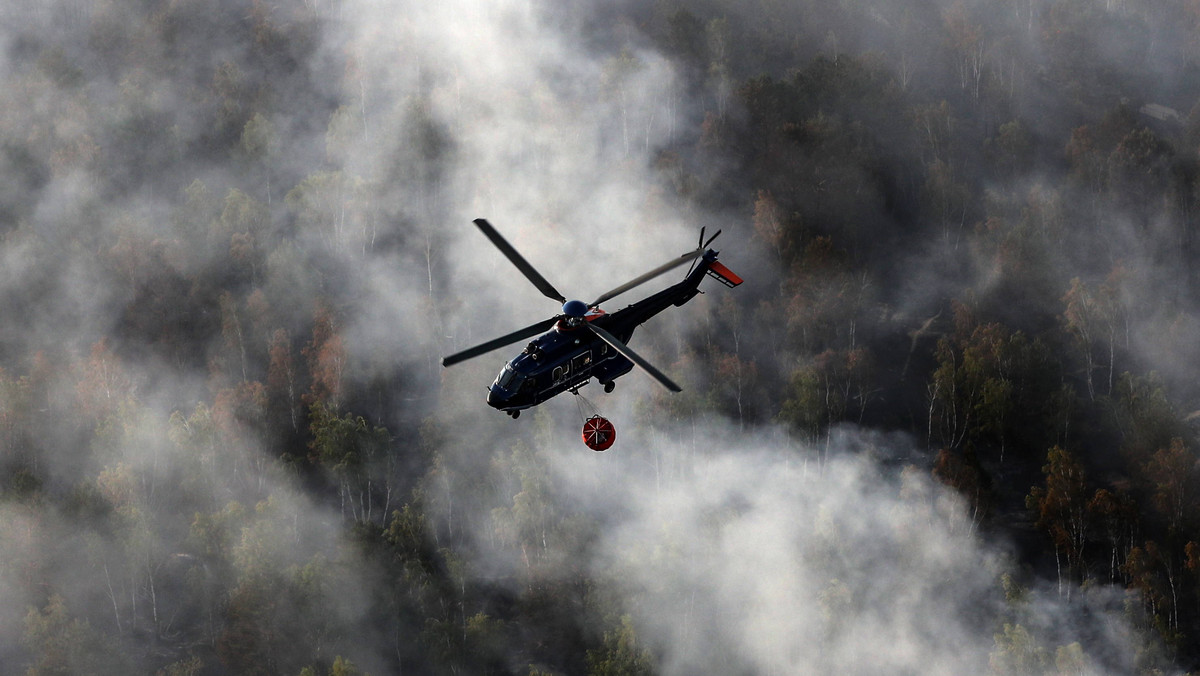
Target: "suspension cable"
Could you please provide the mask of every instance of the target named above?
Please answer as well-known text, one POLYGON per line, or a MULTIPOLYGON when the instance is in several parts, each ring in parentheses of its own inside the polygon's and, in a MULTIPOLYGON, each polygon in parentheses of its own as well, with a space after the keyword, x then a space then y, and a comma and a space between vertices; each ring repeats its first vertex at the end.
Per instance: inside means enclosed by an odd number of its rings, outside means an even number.
POLYGON ((590 417, 584 410, 584 406, 585 404, 590 411, 592 416, 599 415, 598 409, 585 397, 579 392, 579 386, 571 391, 576 397, 577 408, 581 420, 586 420, 590 417))

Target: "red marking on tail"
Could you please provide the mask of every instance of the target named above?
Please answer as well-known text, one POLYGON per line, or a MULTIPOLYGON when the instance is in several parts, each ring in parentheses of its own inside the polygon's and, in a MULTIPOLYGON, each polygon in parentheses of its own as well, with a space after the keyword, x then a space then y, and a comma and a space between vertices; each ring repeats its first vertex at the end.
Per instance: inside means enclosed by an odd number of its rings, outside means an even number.
POLYGON ((718 261, 713 261, 710 266, 708 272, 712 276, 718 279, 727 286, 731 288, 743 283, 742 279, 718 261))

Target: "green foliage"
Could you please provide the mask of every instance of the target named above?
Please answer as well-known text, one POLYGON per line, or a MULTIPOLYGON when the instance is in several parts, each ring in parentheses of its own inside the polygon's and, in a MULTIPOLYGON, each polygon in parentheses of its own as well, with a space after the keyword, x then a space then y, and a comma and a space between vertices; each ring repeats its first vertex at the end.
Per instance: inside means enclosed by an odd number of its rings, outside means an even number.
POLYGON ((1113 389, 1113 394, 1105 403, 1122 451, 1132 462, 1139 464, 1146 462, 1155 451, 1169 446, 1172 439, 1185 437, 1186 433, 1169 399, 1161 379, 1156 372, 1141 376, 1125 372, 1118 377, 1113 389))
POLYGON ((963 306, 959 306, 961 322, 955 338, 945 337, 938 341, 936 353, 937 365, 928 383, 929 411, 928 430, 931 443, 951 449, 972 445, 979 449, 994 448, 997 459, 1002 463, 1010 440, 1017 436, 1029 437, 1026 429, 1033 424, 1045 425, 1047 418, 1053 419, 1058 404, 1044 379, 1049 364, 1045 348, 1039 341, 1030 342, 1022 332, 1013 332, 999 323, 976 325, 963 306), (1042 417, 1031 421, 1030 414, 1042 417))
POLYGON ((369 676, 369 674, 364 674, 349 660, 339 655, 334 660, 327 671, 323 671, 316 667, 312 666, 307 666, 300 670, 299 676, 369 676))
MULTIPOLYGON (((631 405, 653 435, 693 435, 693 453, 708 452, 702 423, 735 418, 743 431, 772 416, 798 437, 831 445, 830 429, 843 422, 917 435, 930 453, 909 462, 908 491, 930 473, 962 494, 979 537, 1022 529, 1021 497, 1046 539, 1021 550, 1019 563, 1041 571, 1061 560, 1063 596, 1095 581, 1128 586, 1146 669, 1198 663, 1200 572, 1195 431, 1180 418, 1197 407, 1194 358, 1200 112, 1154 121, 1162 64, 1176 64, 1173 99, 1195 99, 1195 13, 1191 4, 1014 3, 1001 13, 976 2, 926 10, 907 3, 656 3, 653 9, 623 5, 561 23, 553 12, 484 12, 474 19, 566 32, 586 25, 588 58, 557 70, 535 60, 533 82, 497 78, 482 99, 453 52, 426 51, 418 14, 362 30, 330 2, 248 3, 235 13, 178 2, 61 3, 12 9, 0 126, 0 245, 6 266, 0 381, 0 506, 4 507, 3 593, 26 613, 22 646, 0 644, 0 654, 26 656, 28 673, 358 673, 347 651, 362 636, 397 673, 457 673, 652 673, 656 660, 627 615, 642 600, 589 567, 615 514, 594 515, 564 492, 547 460, 557 441, 545 413, 494 457, 455 406, 456 381, 437 382, 436 356, 469 304, 448 294, 457 234, 445 225, 477 181, 460 167, 513 158, 513 175, 542 182, 534 226, 569 224, 572 186, 547 186, 544 177, 611 158, 579 156, 579 143, 618 141, 620 196, 653 229, 681 214, 755 234, 739 245, 749 282, 669 347, 685 394, 642 398, 631 405), (401 324, 402 345, 366 356, 381 321, 401 324), (401 297, 414 261, 422 268, 419 308, 401 297), (360 579, 373 598, 341 598, 360 579), (497 144, 478 144, 502 130, 517 141, 497 144), (1175 652, 1164 657, 1151 631, 1175 652)), ((1052 647, 1017 610, 1031 596, 1006 579, 1009 621, 994 637, 993 673, 1077 673, 1101 668, 1088 642, 1052 647)), ((819 587, 819 610, 830 632, 849 617, 852 584, 831 579, 819 587)), ((602 460, 628 471, 689 472, 627 448, 602 460)), ((653 541, 630 557, 679 557, 680 541, 653 541)), ((812 557, 839 556, 837 533, 824 531, 812 557)), ((535 58, 577 40, 538 39, 535 58)), ((597 205, 609 204, 615 183, 595 186, 597 205)))
POLYGON ((621 626, 610 632, 605 632, 604 637, 603 648, 588 651, 587 656, 588 676, 650 676, 655 672, 651 653, 639 644, 632 619, 628 614, 621 618, 621 626))
POLYGON ((1058 647, 1055 653, 1054 664, 1056 669, 1056 673, 1064 676, 1085 674, 1092 671, 1090 663, 1083 651, 1082 646, 1076 642, 1067 645, 1058 647))
POLYGON ((995 164, 997 173, 1003 176, 1015 178, 1028 170, 1034 148, 1033 139, 1028 127, 1019 120, 1012 120, 1001 125, 995 137, 988 139, 985 143, 985 151, 995 164))
POLYGON ((538 454, 522 442, 517 442, 507 459, 498 460, 496 464, 497 471, 507 474, 510 481, 515 480, 518 488, 511 498, 511 505, 492 509, 492 519, 496 533, 503 542, 521 552, 522 558, 529 572, 547 562, 555 552, 552 546, 556 539, 557 525, 560 519, 545 467, 538 454))
POLYGON ((357 523, 371 522, 376 512, 372 486, 373 479, 382 473, 385 481, 390 477, 391 456, 390 451, 392 439, 386 428, 370 426, 364 418, 347 413, 339 418, 335 407, 322 401, 315 401, 310 408, 310 429, 312 436, 309 446, 314 462, 325 469, 337 480, 342 497, 343 515, 357 523))
POLYGON ((199 676, 203 673, 204 663, 199 657, 192 657, 187 659, 175 662, 164 667, 156 672, 156 676, 199 676))
POLYGON ((1002 632, 995 634, 994 639, 995 646, 989 657, 989 673, 998 676, 1020 676, 1043 673, 1049 661, 1049 656, 1045 648, 1041 646, 1025 627, 1020 624, 1012 625, 1005 622, 1002 632))
POLYGON ((341 106, 331 115, 325 138, 325 149, 327 160, 337 166, 344 166, 350 158, 355 145, 363 136, 361 117, 347 106, 341 106))
POLYGON ((50 676, 74 674, 104 674, 129 673, 131 666, 118 645, 114 645, 86 621, 72 616, 63 598, 56 594, 50 597, 43 609, 29 608, 25 616, 23 640, 32 658, 25 672, 29 676, 50 676))

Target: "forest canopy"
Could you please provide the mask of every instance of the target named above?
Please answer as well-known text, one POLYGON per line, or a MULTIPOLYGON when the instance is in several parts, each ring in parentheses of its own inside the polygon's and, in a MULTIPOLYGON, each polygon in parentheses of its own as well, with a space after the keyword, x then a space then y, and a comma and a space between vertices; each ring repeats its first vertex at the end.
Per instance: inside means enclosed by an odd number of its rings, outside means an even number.
POLYGON ((377 0, 15 0, 0 10, 0 437, 0 663, 27 674, 569 674, 814 673, 1162 674, 1200 671, 1200 376, 1200 8, 1183 0, 878 1, 385 2, 377 0), (484 389, 508 357, 503 351, 445 370, 439 357, 556 313, 469 223, 486 216, 557 286, 588 298, 693 247, 699 228, 722 229, 722 257, 747 283, 708 293, 640 328, 632 344, 684 387, 673 396, 634 372, 612 393, 582 391, 617 424, 618 444, 598 455, 579 444, 581 402, 566 394, 514 422, 485 406, 484 389))

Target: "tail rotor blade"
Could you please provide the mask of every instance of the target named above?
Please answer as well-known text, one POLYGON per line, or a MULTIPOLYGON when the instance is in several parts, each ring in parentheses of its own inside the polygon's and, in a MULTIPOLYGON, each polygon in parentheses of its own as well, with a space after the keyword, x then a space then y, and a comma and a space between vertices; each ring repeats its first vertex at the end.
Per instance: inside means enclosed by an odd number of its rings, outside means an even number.
POLYGON ((441 364, 445 367, 470 359, 529 337, 548 331, 558 321, 556 316, 511 333, 443 358, 441 364))
MULTIPOLYGON (((705 236, 706 226, 702 226, 700 232, 698 243, 698 250, 703 250, 707 248, 707 245, 705 241, 705 236)), ((690 276, 695 266, 695 262, 693 259, 693 264, 689 268, 685 276, 690 276)), ((720 231, 709 240, 708 241, 709 243, 719 235, 720 231)))
POLYGON ((585 324, 590 330, 625 357, 641 368, 671 392, 680 392, 681 388, 647 361, 607 331, 591 323, 585 324))
MULTIPOLYGON (((719 228, 718 231, 714 234, 705 242, 704 242, 700 248, 707 249, 710 244, 723 232, 719 228)), ((702 240, 703 238, 703 231, 702 233, 702 240)))
POLYGON ((594 307, 601 303, 659 276, 694 259, 704 252, 700 249, 696 249, 666 263, 603 294, 588 305, 594 307))
POLYGON ((485 219, 480 218, 472 221, 483 233, 534 285, 544 295, 561 303, 566 303, 566 298, 537 271, 532 265, 528 263, 506 239, 485 219))

